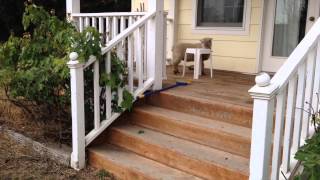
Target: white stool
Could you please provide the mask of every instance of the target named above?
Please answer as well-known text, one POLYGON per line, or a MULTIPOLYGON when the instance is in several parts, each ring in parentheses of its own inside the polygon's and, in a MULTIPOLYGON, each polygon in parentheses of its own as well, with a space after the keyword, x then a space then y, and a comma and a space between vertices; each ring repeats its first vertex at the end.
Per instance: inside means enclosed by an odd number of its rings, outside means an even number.
POLYGON ((193 54, 194 56, 194 79, 198 79, 200 77, 198 76, 202 74, 202 55, 209 55, 210 65, 210 74, 212 79, 213 77, 213 61, 211 53, 211 49, 199 48, 187 48, 185 54, 183 65, 183 72, 182 76, 184 77, 185 75, 185 71, 187 60, 187 54, 193 54))

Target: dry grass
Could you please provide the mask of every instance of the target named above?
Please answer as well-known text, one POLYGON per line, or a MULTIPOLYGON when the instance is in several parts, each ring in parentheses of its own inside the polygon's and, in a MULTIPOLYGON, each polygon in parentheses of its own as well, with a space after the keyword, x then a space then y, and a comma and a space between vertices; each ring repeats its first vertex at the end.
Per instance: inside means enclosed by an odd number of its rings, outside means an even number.
MULTIPOLYGON (((52 161, 45 157, 41 157, 36 153, 30 150, 32 148, 19 145, 12 141, 0 131, 0 180, 23 179, 88 179, 93 180, 97 179, 108 180, 114 179, 110 174, 102 170, 99 171, 89 167, 79 172, 52 161)), ((0 90, 0 125, 22 134, 35 140, 43 143, 50 142, 59 142, 70 145, 71 135, 71 122, 66 122, 66 120, 60 125, 59 121, 54 119, 40 119, 37 117, 36 119, 23 109, 6 100, 2 92, 0 90), (59 134, 61 128, 63 131, 61 137, 59 134)))
MULTIPOLYGON (((23 134, 37 141, 44 142, 60 142, 65 144, 70 145, 71 139, 71 122, 65 121, 67 120, 61 121, 57 119, 52 119, 35 117, 31 115, 22 108, 15 105, 9 101, 0 98, 0 126, 5 126, 10 129, 23 134), (60 133, 60 129, 62 130, 60 133)), ((0 97, 4 97, 3 96, 0 92, 0 97)))
POLYGON ((108 180, 115 179, 107 173, 100 173, 103 171, 98 171, 92 168, 88 168, 84 170, 80 171, 76 171, 68 167, 63 166, 56 163, 44 157, 41 157, 37 154, 29 150, 32 148, 30 148, 19 145, 12 141, 4 135, 0 133, 0 180, 5 179, 63 179, 91 179, 89 180, 102 179, 108 180))

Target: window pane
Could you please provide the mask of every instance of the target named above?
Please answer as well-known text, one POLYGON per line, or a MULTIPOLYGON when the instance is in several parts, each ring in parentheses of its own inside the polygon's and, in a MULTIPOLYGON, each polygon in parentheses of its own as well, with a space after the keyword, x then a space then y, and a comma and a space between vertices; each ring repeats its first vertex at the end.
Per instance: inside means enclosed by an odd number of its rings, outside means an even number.
POLYGON ((224 27, 242 27, 243 21, 244 4, 244 0, 198 0, 197 22, 198 27, 199 26, 203 26, 224 27))
POLYGON ((274 21, 274 32, 273 39, 272 56, 288 57, 304 36, 305 34, 306 19, 308 6, 308 0, 292 0, 280 1, 278 0, 276 6, 276 13, 274 21))

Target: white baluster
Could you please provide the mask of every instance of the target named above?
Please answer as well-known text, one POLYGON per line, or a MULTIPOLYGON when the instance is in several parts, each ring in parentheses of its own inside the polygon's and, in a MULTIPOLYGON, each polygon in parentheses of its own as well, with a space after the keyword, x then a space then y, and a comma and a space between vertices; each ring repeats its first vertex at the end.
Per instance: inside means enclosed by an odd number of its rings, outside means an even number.
POLYGON ((313 93, 313 97, 312 106, 315 111, 318 111, 319 109, 319 103, 318 101, 320 89, 320 41, 318 41, 317 46, 316 65, 315 63, 315 75, 313 93))
POLYGON ((294 76, 289 82, 288 90, 287 105, 286 116, 285 129, 284 136, 283 153, 282 157, 283 159, 282 168, 284 172, 284 173, 288 173, 290 169, 290 164, 291 152, 290 150, 292 139, 293 124, 296 101, 297 80, 297 76, 294 76))
POLYGON ((142 32, 141 28, 138 28, 137 37, 137 46, 136 51, 137 49, 136 60, 136 69, 138 76, 138 89, 142 89, 143 87, 143 68, 142 51, 143 48, 142 43, 142 32))
POLYGON ((301 129, 301 124, 303 111, 302 109, 304 106, 305 85, 305 63, 304 63, 299 67, 298 72, 298 83, 297 92, 296 107, 294 125, 293 140, 292 149, 292 153, 296 153, 299 147, 300 147, 301 129))
POLYGON ((71 92, 71 98, 72 132, 72 147, 71 162, 71 166, 75 169, 81 169, 85 167, 85 130, 84 107, 84 89, 83 68, 83 64, 77 60, 78 54, 74 52, 70 54, 70 61, 68 62, 68 66, 70 70, 71 92))
MULTIPOLYGON (((125 40, 122 40, 118 47, 118 56, 119 56, 121 60, 125 60, 125 40)), ((124 31, 125 29, 125 20, 124 16, 121 16, 120 21, 120 33, 124 31)))
MULTIPOLYGON (((165 42, 164 40, 163 47, 163 54, 164 52, 163 57, 164 57, 163 60, 162 65, 163 63, 162 72, 162 77, 163 79, 167 79, 166 68, 167 51, 167 39, 168 41, 167 34, 167 16, 168 15, 164 14, 164 18, 163 22, 164 28, 163 32, 163 36, 166 40, 165 42)), ((212 61, 213 60, 209 61, 212 62, 212 61)), ((212 68, 212 65, 211 66, 212 68)), ((211 71, 212 73, 212 70, 211 71)))
POLYGON ((83 32, 84 28, 83 19, 82 17, 79 17, 79 31, 82 32, 83 32))
POLYGON ((115 16, 114 15, 112 22, 112 38, 114 38, 118 33, 118 18, 115 16))
POLYGON ((125 29, 125 17, 123 16, 121 16, 120 21, 120 33, 124 31, 125 29))
POLYGON ((280 92, 276 97, 277 98, 276 109, 276 116, 274 133, 273 150, 272 166, 272 170, 271 179, 274 180, 278 180, 279 176, 281 152, 282 141, 283 135, 283 128, 285 111, 285 107, 286 95, 287 89, 286 88, 280 92))
POLYGON ((111 33, 110 26, 110 21, 109 17, 106 17, 106 33, 105 31, 106 39, 106 45, 110 40, 111 33))
POLYGON ((131 16, 129 16, 128 23, 129 26, 133 24, 133 17, 131 16))
POLYGON ((94 129, 98 130, 97 129, 100 127, 100 94, 99 77, 99 62, 97 59, 94 64, 94 82, 93 80, 94 86, 94 129))
POLYGON ((96 17, 92 17, 91 19, 92 25, 92 27, 97 28, 96 17))
POLYGON ((85 28, 89 27, 90 25, 90 18, 89 17, 85 17, 85 28))
MULTIPOLYGON (((110 119, 112 115, 112 105, 111 107, 112 95, 111 88, 108 86, 106 86, 106 119, 110 119)), ((109 74, 111 73, 111 52, 107 52, 105 59, 105 63, 106 73, 109 74)))
POLYGON ((147 67, 148 69, 147 62, 147 47, 148 49, 147 44, 147 24, 145 24, 143 28, 142 36, 143 38, 143 50, 142 48, 143 52, 143 79, 146 80, 147 80, 148 72, 146 71, 148 71, 147 67))
POLYGON ((130 88, 128 88, 131 93, 133 93, 133 79, 134 75, 133 64, 133 47, 134 49, 133 44, 134 44, 133 41, 133 37, 131 34, 128 38, 128 87, 130 88))
POLYGON ((105 40, 103 38, 104 29, 104 25, 103 18, 101 17, 99 17, 99 33, 101 34, 100 38, 101 36, 102 43, 105 43, 105 40))
POLYGON ((311 112, 312 97, 314 82, 315 61, 316 58, 316 49, 313 49, 308 56, 307 62, 306 83, 305 95, 304 104, 304 110, 307 110, 303 112, 302 125, 302 133, 301 135, 304 140, 308 138, 309 137, 310 113, 306 112, 307 111, 311 112))

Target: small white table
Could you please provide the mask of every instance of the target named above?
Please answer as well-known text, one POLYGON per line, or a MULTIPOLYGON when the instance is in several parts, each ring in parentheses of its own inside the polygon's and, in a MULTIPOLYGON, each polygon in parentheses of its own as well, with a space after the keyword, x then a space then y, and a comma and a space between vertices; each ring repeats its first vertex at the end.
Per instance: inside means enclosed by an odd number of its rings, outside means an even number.
POLYGON ((199 79, 199 75, 203 74, 202 73, 202 55, 209 55, 210 65, 210 74, 212 79, 213 77, 213 61, 211 51, 212 53, 211 49, 199 48, 187 48, 185 54, 183 66, 183 73, 182 75, 184 78, 185 74, 185 70, 187 61, 187 54, 193 54, 194 56, 194 79, 199 79))

